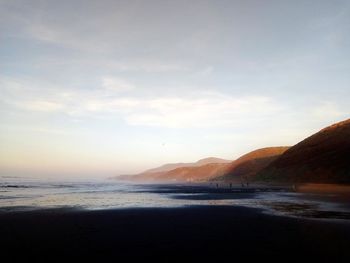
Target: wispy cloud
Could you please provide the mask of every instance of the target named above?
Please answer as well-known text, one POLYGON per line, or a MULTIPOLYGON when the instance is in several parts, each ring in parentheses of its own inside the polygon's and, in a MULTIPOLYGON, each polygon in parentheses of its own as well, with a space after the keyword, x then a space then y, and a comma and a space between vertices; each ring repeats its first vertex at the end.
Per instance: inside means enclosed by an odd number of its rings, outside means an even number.
POLYGON ((124 116, 128 123, 135 125, 144 125, 175 128, 184 128, 221 127, 230 127, 239 125, 250 120, 255 119, 256 109, 260 112, 260 117, 262 118, 280 109, 270 98, 254 96, 255 97, 233 97, 221 94, 199 94, 195 97, 161 97, 140 101, 134 109, 129 113, 124 116))
POLYGON ((109 68, 119 71, 124 72, 140 72, 153 73, 176 72, 188 72, 196 70, 191 65, 185 61, 180 62, 175 60, 165 60, 161 61, 153 58, 140 58, 136 60, 132 59, 117 62, 115 61, 105 61, 109 68))
POLYGON ((205 90, 196 89, 176 95, 157 94, 153 93, 146 96, 137 94, 143 87, 138 87, 129 80, 118 76, 101 76, 100 85, 90 89, 70 89, 57 86, 50 86, 46 83, 32 82, 28 80, 0 78, 0 88, 3 95, 1 99, 2 103, 1 108, 11 107, 15 109, 36 112, 43 114, 59 113, 73 119, 95 118, 122 119, 129 125, 173 128, 250 127, 251 123, 273 122, 278 117, 284 123, 289 117, 300 122, 310 121, 318 123, 328 123, 348 117, 346 108, 333 101, 315 101, 303 109, 292 109, 273 98, 263 95, 235 95, 205 90))
POLYGON ((347 112, 340 108, 335 102, 331 101, 321 101, 321 102, 314 106, 311 110, 311 116, 317 120, 327 120, 332 121, 336 120, 340 118, 344 118, 347 113, 347 112))
POLYGON ((9 86, 2 89, 7 92, 7 102, 15 108, 44 113, 50 113, 54 112, 81 118, 88 117, 120 117, 130 125, 152 126, 174 128, 228 127, 239 125, 245 122, 265 118, 280 110, 281 106, 275 101, 265 96, 236 96, 215 92, 205 91, 189 92, 185 94, 173 96, 168 95, 138 96, 134 92, 132 95, 121 92, 136 88, 128 80, 117 77, 101 77, 102 86, 89 90, 77 90, 71 91, 63 89, 42 89, 40 88, 27 90, 26 85, 32 86, 32 83, 6 82, 9 86), (16 87, 16 90, 11 90, 11 87, 16 87))
POLYGON ((22 107, 25 109, 33 111, 46 112, 56 112, 61 111, 65 109, 65 105, 62 103, 55 102, 46 100, 29 100, 22 104, 23 103, 16 103, 18 107, 22 107))
POLYGON ((134 85, 124 79, 119 78, 117 77, 107 76, 102 78, 102 85, 105 89, 113 91, 126 91, 134 89, 134 85))

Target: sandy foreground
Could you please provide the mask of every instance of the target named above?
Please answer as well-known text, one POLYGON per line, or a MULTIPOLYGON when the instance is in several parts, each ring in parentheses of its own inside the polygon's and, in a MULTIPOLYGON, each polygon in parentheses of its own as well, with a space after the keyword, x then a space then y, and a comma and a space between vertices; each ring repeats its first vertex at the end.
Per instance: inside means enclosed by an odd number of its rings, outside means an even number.
POLYGON ((348 262, 350 255, 350 224, 343 221, 326 221, 284 217, 264 214, 259 209, 225 206, 196 206, 180 208, 156 208, 104 210, 92 211, 72 209, 52 209, 21 212, 1 212, 0 217, 0 245, 2 253, 8 255, 11 260, 6 262, 32 259, 45 262, 88 259, 97 262, 130 262, 130 260, 168 262, 211 260, 215 262, 222 260, 234 262, 250 259, 266 260, 271 261, 309 259, 319 259, 331 262, 348 262))
POLYGON ((313 184, 309 183, 311 184, 302 184, 295 186, 297 187, 297 191, 300 192, 309 193, 307 192, 314 193, 335 193, 348 194, 350 197, 350 185, 330 184, 313 184))

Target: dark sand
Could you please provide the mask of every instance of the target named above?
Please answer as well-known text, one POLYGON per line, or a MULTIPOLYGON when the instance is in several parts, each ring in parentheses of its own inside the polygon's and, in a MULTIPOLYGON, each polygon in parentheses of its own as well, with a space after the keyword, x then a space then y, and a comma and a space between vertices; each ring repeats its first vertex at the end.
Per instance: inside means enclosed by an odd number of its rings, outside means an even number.
POLYGON ((307 183, 303 184, 297 185, 297 191, 300 192, 310 193, 337 194, 344 194, 348 196, 349 198, 350 194, 350 185, 338 184, 316 184, 307 183))
POLYGON ((333 262, 349 262, 350 257, 350 224, 342 221, 331 222, 274 216, 261 213, 261 210, 239 207, 198 206, 182 208, 128 209, 93 211, 66 209, 58 209, 21 212, 1 212, 0 217, 1 254, 10 258, 5 262, 13 262, 20 259, 50 262, 55 261, 88 259, 98 262, 129 262, 136 259, 140 261, 152 262, 156 261, 160 262, 201 261, 208 260, 214 262, 240 262, 251 259, 283 262, 309 259, 333 262))

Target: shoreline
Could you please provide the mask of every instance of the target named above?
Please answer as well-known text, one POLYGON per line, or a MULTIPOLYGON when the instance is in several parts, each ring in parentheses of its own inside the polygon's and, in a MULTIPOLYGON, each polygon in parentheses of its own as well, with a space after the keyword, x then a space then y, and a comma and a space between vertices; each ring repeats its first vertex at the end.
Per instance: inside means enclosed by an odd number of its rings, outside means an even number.
POLYGON ((346 194, 350 195, 350 185, 338 184, 320 184, 310 183, 306 183, 304 184, 298 184, 297 187, 297 191, 303 193, 315 193, 334 194, 346 194))
POLYGON ((138 185, 157 185, 161 186, 172 185, 188 186, 201 187, 205 187, 215 189, 243 189, 278 190, 282 190, 294 192, 307 193, 323 193, 327 194, 331 193, 350 194, 350 184, 341 184, 319 183, 281 183, 275 182, 271 183, 255 182, 251 182, 247 187, 246 183, 243 187, 240 183, 235 182, 223 181, 197 182, 170 182, 166 181, 162 182, 146 182, 128 181, 128 183, 138 185), (218 187, 215 186, 218 184, 218 187))

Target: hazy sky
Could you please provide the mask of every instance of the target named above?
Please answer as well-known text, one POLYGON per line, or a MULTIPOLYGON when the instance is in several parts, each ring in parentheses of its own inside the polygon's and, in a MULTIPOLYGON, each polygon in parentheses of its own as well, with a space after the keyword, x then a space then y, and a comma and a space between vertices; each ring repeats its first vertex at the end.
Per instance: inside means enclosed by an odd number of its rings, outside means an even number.
POLYGON ((271 1, 213 1, 100 1, 30 1, 0 0, 0 175, 79 176, 83 175, 105 177, 114 174, 134 172, 169 162, 191 161, 210 156, 232 159, 259 147, 294 144, 325 126, 350 117, 350 1, 285 1, 281 0, 271 1))

